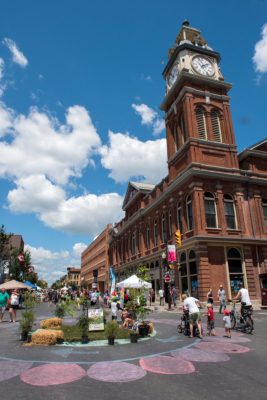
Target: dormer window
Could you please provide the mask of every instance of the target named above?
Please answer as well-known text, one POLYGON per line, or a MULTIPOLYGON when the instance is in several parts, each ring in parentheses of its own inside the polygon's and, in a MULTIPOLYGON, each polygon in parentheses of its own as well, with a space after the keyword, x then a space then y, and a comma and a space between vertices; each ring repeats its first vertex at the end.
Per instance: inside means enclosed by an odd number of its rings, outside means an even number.
POLYGON ((203 109, 199 107, 198 107, 195 112, 196 114, 197 125, 198 131, 198 136, 200 139, 207 140, 207 133, 205 117, 205 113, 203 109))
POLYGON ((220 120, 220 115, 218 111, 214 109, 211 112, 211 118, 212 132, 214 141, 222 143, 221 127, 220 120))

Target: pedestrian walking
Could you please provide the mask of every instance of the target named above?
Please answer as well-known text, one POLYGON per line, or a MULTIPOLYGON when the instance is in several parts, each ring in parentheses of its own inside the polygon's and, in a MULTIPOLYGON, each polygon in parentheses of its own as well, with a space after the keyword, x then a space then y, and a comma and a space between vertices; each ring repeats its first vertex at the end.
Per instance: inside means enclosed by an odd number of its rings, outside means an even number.
POLYGON ((207 304, 211 304, 213 308, 213 304, 214 302, 213 297, 212 288, 210 288, 207 294, 207 304))
POLYGON ((223 320, 225 329, 225 333, 224 337, 231 338, 231 323, 230 314, 230 310, 226 309, 224 311, 224 315, 223 320))
POLYGON ((10 321, 8 322, 16 322, 16 314, 17 310, 19 307, 19 295, 17 291, 15 290, 13 290, 10 297, 9 301, 10 301, 9 305, 9 309, 10 321))
POLYGON ((177 293, 177 291, 175 287, 173 286, 171 290, 172 304, 173 302, 174 307, 176 307, 177 293))
POLYGON ((221 314, 223 309, 224 311, 226 308, 226 294, 222 284, 219 287, 218 294, 218 298, 220 303, 219 308, 219 313, 221 314))
POLYGON ((164 292, 162 288, 160 288, 158 292, 160 300, 160 304, 161 306, 164 305, 164 292))
POLYGON ((6 290, 5 289, 1 289, 0 292, 0 322, 2 322, 4 314, 5 311, 8 304, 9 298, 9 296, 6 290))

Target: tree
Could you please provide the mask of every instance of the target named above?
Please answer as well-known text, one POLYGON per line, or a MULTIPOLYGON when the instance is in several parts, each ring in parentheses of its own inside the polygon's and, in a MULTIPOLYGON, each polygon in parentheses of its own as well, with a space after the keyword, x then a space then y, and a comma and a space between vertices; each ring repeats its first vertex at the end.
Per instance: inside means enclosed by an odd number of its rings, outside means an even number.
POLYGON ((44 280, 40 279, 38 279, 36 283, 37 285, 38 286, 42 288, 42 289, 46 289, 48 287, 48 283, 44 280))
POLYGON ((8 234, 6 233, 4 225, 3 224, 0 228, 0 261, 5 260, 9 260, 10 254, 10 247, 9 243, 10 239, 13 235, 14 234, 8 234))

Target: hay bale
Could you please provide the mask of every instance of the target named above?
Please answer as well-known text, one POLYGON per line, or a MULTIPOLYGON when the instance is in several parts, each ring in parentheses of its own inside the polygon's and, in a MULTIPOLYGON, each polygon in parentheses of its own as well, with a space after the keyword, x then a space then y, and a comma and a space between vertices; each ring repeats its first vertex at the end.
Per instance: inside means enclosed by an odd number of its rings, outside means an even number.
POLYGON ((44 320, 40 321, 40 325, 42 329, 48 329, 52 328, 57 329, 62 327, 62 322, 64 321, 60 318, 54 317, 55 318, 51 318, 44 320))
POLYGON ((40 329, 38 330, 32 334, 32 342, 33 344, 44 345, 52 345, 56 344, 58 339, 64 339, 64 336, 63 331, 58 330, 40 329))

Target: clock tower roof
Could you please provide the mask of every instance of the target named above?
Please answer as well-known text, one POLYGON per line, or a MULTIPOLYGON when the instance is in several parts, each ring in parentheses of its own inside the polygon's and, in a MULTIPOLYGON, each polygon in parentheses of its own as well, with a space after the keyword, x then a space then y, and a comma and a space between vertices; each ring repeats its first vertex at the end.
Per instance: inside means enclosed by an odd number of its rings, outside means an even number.
POLYGON ((217 62, 220 62, 220 54, 212 49, 208 44, 204 37, 201 34, 201 30, 191 27, 188 20, 185 20, 182 24, 182 26, 176 38, 174 46, 170 48, 168 52, 168 56, 169 60, 163 72, 163 77, 167 74, 173 63, 176 59, 178 54, 183 50, 186 49, 209 56, 215 57, 217 60, 217 62))

